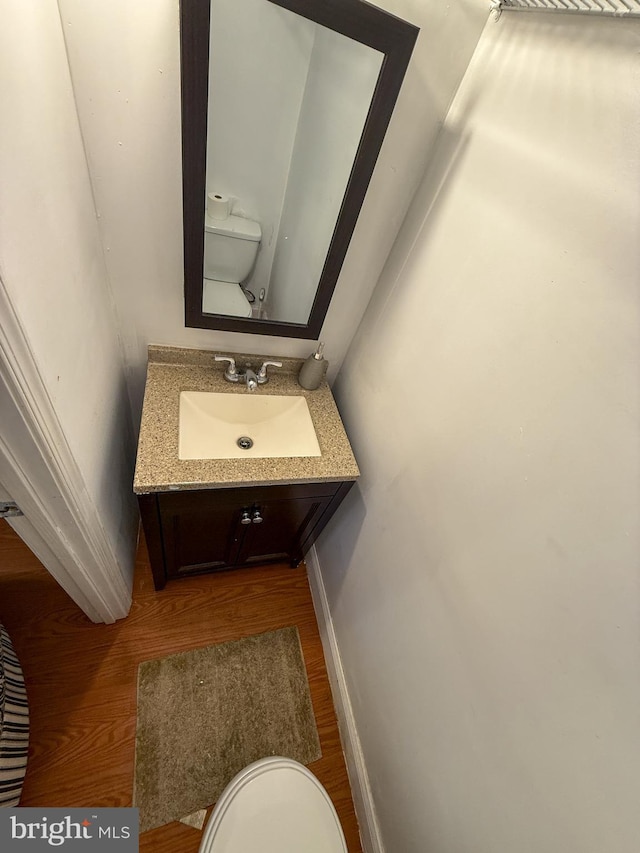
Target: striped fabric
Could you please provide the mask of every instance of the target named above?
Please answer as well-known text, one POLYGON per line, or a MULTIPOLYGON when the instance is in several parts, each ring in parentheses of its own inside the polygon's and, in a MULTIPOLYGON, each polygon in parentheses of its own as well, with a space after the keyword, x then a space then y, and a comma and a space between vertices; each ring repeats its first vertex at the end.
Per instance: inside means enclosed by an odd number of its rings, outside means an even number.
POLYGON ((13 807, 18 806, 27 763, 29 728, 28 706, 26 691, 21 668, 9 637, 4 627, 0 623, 0 807, 13 807))

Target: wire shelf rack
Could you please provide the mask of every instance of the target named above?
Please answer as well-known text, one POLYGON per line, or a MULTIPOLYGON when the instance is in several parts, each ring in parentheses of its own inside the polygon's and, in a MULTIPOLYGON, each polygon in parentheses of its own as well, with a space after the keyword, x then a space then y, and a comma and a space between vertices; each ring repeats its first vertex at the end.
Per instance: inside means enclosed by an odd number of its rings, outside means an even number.
POLYGON ((593 15, 602 15, 616 17, 640 17, 640 0, 492 0, 490 7, 495 14, 496 21, 502 11, 551 11, 569 13, 579 13, 593 15))

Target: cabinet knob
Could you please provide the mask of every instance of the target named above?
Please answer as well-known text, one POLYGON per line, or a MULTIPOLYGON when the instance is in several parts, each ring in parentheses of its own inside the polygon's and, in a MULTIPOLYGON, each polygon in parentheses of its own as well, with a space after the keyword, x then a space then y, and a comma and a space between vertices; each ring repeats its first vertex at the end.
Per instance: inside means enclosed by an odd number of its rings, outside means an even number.
POLYGON ((242 513, 241 520, 240 518, 240 523, 244 525, 247 525, 252 523, 249 510, 243 510, 242 513))
POLYGON ((252 520, 254 524, 258 524, 263 522, 263 518, 260 513, 260 509, 256 509, 253 513, 253 515, 252 520))

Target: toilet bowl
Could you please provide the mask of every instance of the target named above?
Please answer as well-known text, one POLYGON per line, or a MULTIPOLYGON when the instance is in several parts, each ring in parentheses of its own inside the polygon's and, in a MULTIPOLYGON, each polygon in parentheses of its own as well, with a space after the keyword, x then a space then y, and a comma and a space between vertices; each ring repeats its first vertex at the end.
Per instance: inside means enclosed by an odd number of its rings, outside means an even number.
POLYGON ((269 757, 257 761, 240 771, 225 789, 214 809, 204 832, 198 853, 347 853, 347 847, 336 811, 325 789, 311 772, 301 764, 291 759, 279 757, 269 757))
POLYGON ((235 317, 252 317, 252 307, 239 284, 237 283, 205 278, 203 282, 203 298, 202 309, 205 314, 217 314, 235 317))

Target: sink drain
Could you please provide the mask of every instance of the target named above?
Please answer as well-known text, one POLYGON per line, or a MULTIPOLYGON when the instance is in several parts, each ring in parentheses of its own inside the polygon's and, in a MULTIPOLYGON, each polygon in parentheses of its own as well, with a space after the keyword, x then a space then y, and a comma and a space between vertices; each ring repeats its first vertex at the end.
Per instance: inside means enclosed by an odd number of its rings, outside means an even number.
POLYGON ((246 436, 242 436, 237 439, 237 446, 244 450, 248 450, 253 446, 254 442, 250 437, 246 436))

